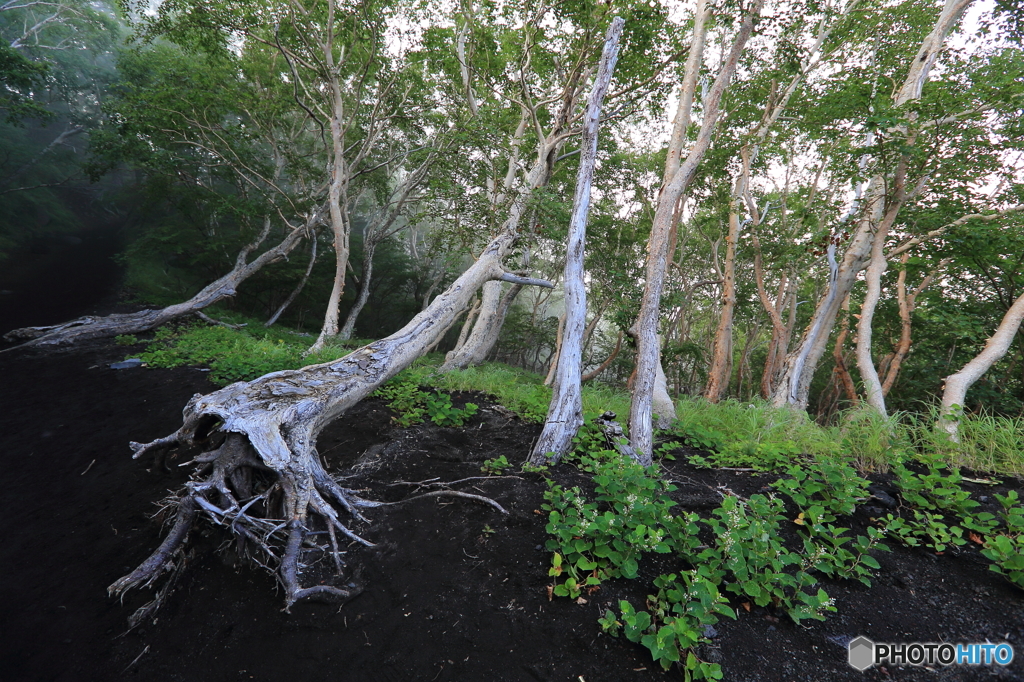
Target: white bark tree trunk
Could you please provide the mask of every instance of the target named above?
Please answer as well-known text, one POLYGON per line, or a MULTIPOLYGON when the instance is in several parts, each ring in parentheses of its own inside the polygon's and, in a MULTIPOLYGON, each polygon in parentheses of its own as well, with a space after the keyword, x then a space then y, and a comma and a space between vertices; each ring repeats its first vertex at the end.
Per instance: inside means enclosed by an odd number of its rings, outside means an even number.
MULTIPOLYGON (((316 449, 316 437, 326 425, 426 352, 462 313, 482 283, 507 276, 500 263, 518 236, 510 222, 467 271, 401 330, 337 360, 300 369, 275 372, 249 382, 237 382, 206 396, 196 395, 183 410, 183 426, 173 434, 146 444, 132 443, 136 458, 173 447, 205 442, 211 428, 229 434, 223 445, 196 458, 197 465, 210 474, 197 476, 180 498, 176 524, 162 545, 142 565, 110 586, 111 594, 118 595, 132 588, 149 584, 169 568, 198 512, 208 514, 251 542, 258 542, 276 564, 288 606, 302 598, 342 600, 352 596, 350 588, 327 585, 302 586, 301 544, 314 526, 311 515, 325 522, 336 553, 335 532, 368 545, 340 522, 342 511, 361 521, 360 508, 380 505, 358 498, 354 491, 343 488, 324 470, 316 449), (252 496, 238 472, 256 467, 276 478, 270 492, 280 491, 282 500, 276 512, 286 523, 286 547, 270 555, 271 536, 260 539, 265 530, 239 504, 252 496)), ((451 493, 480 500, 486 499, 463 493, 451 493)))
MULTIPOLYGON (((818 304, 799 347, 787 359, 786 370, 772 399, 774 405, 780 407, 788 405, 800 409, 806 409, 810 384, 818 364, 824 352, 841 303, 852 290, 859 272, 870 260, 875 241, 875 230, 879 227, 878 220, 872 221, 870 216, 884 205, 886 180, 877 174, 870 179, 866 193, 867 199, 864 216, 860 221, 841 263, 835 262, 835 244, 830 244, 828 248, 830 275, 827 291, 818 304)), ((894 100, 894 104, 898 107, 920 97, 922 87, 941 50, 945 39, 973 0, 947 0, 929 35, 923 41, 894 100)), ((887 207, 883 220, 891 227, 903 202, 898 201, 887 207)), ((870 348, 866 348, 867 359, 870 363, 870 348)), ((909 142, 913 142, 912 132, 907 134, 909 142)))
POLYGON ((486 357, 486 353, 480 358, 480 352, 485 344, 486 339, 490 338, 497 319, 502 296, 502 282, 493 280, 484 283, 479 311, 476 323, 466 341, 454 350, 449 352, 439 371, 445 372, 466 368, 470 366, 482 363, 486 357))
POLYGON ((1020 295, 1014 302, 1003 318, 995 332, 986 342, 984 349, 958 372, 946 378, 940 411, 940 417, 937 426, 949 434, 951 440, 956 443, 960 442, 958 425, 961 418, 968 389, 998 361, 1004 357, 1010 346, 1024 319, 1024 295, 1020 295))
POLYGON ((376 246, 375 242, 364 243, 364 250, 362 270, 357 297, 348 313, 344 324, 338 334, 340 340, 349 340, 354 332, 356 322, 369 297, 373 271, 373 260, 376 246))
MULTIPOLYGON (((751 34, 755 18, 760 12, 764 0, 755 0, 745 15, 729 52, 703 104, 704 117, 699 134, 685 161, 672 173, 667 165, 665 181, 659 197, 649 241, 644 293, 636 326, 636 333, 638 344, 636 381, 634 387, 629 420, 631 445, 645 466, 652 463, 653 436, 652 403, 657 381, 657 369, 660 365, 660 344, 658 338, 658 324, 660 316, 660 302, 663 289, 668 257, 667 251, 677 203, 689 186, 710 144, 717 122, 721 99, 734 73, 739 59, 751 34)), ((694 69, 699 67, 699 60, 695 60, 694 69)))
POLYGON ((583 422, 581 390, 582 355, 586 317, 586 287, 584 279, 584 252, 592 182, 597 153, 598 133, 602 104, 614 72, 624 20, 616 16, 609 27, 600 64, 587 107, 581 144, 582 155, 578 172, 572 212, 570 217, 564 274, 565 311, 562 336, 555 370, 552 397, 546 421, 529 459, 533 464, 557 462, 570 448, 573 440, 583 422))

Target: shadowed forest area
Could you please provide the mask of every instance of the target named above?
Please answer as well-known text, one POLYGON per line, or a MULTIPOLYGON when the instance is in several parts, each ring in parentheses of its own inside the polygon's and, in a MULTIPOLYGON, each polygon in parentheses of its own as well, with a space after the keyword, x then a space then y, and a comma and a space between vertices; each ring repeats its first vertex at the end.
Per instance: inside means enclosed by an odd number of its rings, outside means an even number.
POLYGON ((15 530, 3 558, 18 574, 3 591, 19 633, 4 643, 3 666, 16 679, 274 679, 293 674, 360 679, 964 679, 1020 679, 1021 661, 975 666, 880 661, 862 674, 846 662, 850 641, 1008 643, 1024 657, 1024 334, 1024 9, 1009 0, 743 0, 440 3, 316 0, 25 1, 0 3, 0 319, 5 466, 19 490, 3 503, 15 530))

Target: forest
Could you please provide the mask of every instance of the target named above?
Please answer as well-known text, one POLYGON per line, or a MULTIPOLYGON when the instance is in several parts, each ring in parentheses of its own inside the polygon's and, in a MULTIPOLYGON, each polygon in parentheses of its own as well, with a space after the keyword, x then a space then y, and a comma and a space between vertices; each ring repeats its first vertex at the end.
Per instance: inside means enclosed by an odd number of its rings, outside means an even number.
MULTIPOLYGON (((40 313, 3 326, 6 355, 107 342, 154 367, 207 366, 212 386, 188 400, 177 431, 130 445, 135 457, 161 464, 193 449, 191 479, 162 504, 167 531, 153 553, 109 587, 112 595, 164 584, 132 618, 132 627, 155 614, 181 576, 191 532, 202 521, 227 528, 242 554, 276 575, 286 603, 353 600, 360 592, 350 581, 303 576, 315 550, 343 576, 344 543, 373 547, 364 530, 381 504, 328 469, 322 433, 349 412, 386 399, 399 426, 461 427, 477 413, 461 393, 479 391, 540 426, 522 454, 523 475, 539 474, 566 460, 594 477, 599 501, 617 476, 619 493, 652 495, 648 517, 632 516, 636 552, 673 553, 715 565, 709 550, 681 538, 686 516, 669 517, 655 471, 677 447, 703 452, 686 466, 815 477, 863 503, 870 476, 882 476, 910 510, 852 541, 860 549, 822 574, 865 581, 882 536, 943 553, 972 535, 997 572, 1024 587, 1024 517, 1012 491, 983 519, 960 493, 933 493, 958 483, 1024 473, 1024 121, 1024 8, 1014 0, 466 0, 455 3, 414 0, 11 0, 0 5, 0 305, 19 296, 36 263, 78 245, 118 303, 96 315, 58 305, 75 294, 34 285, 40 313), (529 398, 513 398, 507 381, 525 384, 529 398)), ((553 595, 583 599, 605 579, 637 577, 635 560, 572 547, 589 533, 580 489, 546 479, 552 558, 553 595)), ((604 613, 603 631, 641 642, 666 669, 677 663, 687 677, 718 679, 718 666, 678 627, 672 647, 657 639, 684 617, 640 616, 630 607, 604 613)), ((782 591, 744 594, 799 621, 835 610, 810 577, 775 566, 782 591)), ((723 570, 686 579, 706 608, 700 628, 727 614, 723 570)), ((740 511, 763 520, 782 512, 752 488, 749 497, 723 495, 716 534, 740 511)), ((818 538, 856 507, 804 505, 780 482, 818 538)), ((439 485, 425 495, 505 509, 494 498, 439 485)), ((499 477, 511 462, 495 456, 483 472, 499 477)))

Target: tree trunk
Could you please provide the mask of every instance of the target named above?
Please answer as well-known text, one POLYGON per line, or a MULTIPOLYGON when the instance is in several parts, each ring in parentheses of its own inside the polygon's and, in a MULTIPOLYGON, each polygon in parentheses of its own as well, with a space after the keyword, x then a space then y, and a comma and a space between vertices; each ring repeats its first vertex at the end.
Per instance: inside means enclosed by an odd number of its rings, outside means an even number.
MULTIPOLYGON (((180 445, 209 444, 211 434, 227 434, 223 443, 194 459, 200 471, 177 499, 177 519, 171 533, 148 560, 109 587, 110 594, 119 595, 131 588, 150 584, 172 566, 196 516, 203 513, 264 553, 267 561, 275 564, 288 607, 300 599, 343 600, 355 593, 344 578, 337 578, 344 588, 325 584, 303 587, 303 542, 321 527, 329 534, 339 570, 337 532, 349 540, 369 544, 340 522, 343 511, 358 521, 366 521, 359 510, 383 504, 360 499, 353 491, 341 487, 323 468, 315 446, 318 433, 330 422, 422 355, 465 309, 482 283, 506 276, 500 263, 518 236, 514 226, 508 225, 486 248, 478 260, 426 309, 395 334, 366 346, 341 359, 296 370, 277 371, 249 382, 237 382, 210 394, 193 396, 183 412, 183 425, 173 434, 146 444, 132 443, 136 458, 180 445), (262 494, 253 496, 240 473, 257 469, 272 478, 272 486, 262 494), (262 499, 266 517, 257 517, 251 504, 262 499)), ((453 491, 453 495, 487 501, 481 497, 453 491)))
MULTIPOLYGON (((789 405, 799 409, 806 409, 810 384, 817 365, 823 354, 841 302, 852 290, 858 273, 869 262, 873 249, 875 228, 880 226, 869 218, 872 212, 885 207, 885 231, 892 225, 902 204, 902 199, 885 204, 886 179, 876 174, 870 180, 866 194, 867 205, 841 264, 835 262, 835 244, 831 243, 827 249, 830 272, 829 284, 825 294, 819 302, 799 348, 787 358, 786 371, 773 397, 773 404, 779 407, 789 405)), ((894 99, 895 106, 900 107, 920 97, 922 87, 941 50, 945 39, 972 0, 947 0, 930 33, 924 40, 909 68, 905 79, 894 99)), ((906 182, 898 183, 897 193, 902 193, 906 182)), ((907 132, 909 145, 914 143, 913 133, 907 132)))
POLYGON ((274 325, 279 318, 298 296, 308 281, 315 263, 317 256, 317 237, 315 233, 311 239, 311 252, 309 262, 306 270, 300 281, 285 300, 263 325, 268 328, 274 325))
POLYGON ((347 340, 351 338, 354 331, 356 322, 369 297, 373 271, 373 259, 377 242, 370 240, 364 240, 364 249, 362 270, 357 297, 347 315, 345 322, 338 334, 340 340, 347 340))
POLYGON ((231 271, 207 286, 187 301, 157 310, 146 310, 128 314, 116 314, 105 317, 84 317, 58 325, 17 329, 5 334, 4 339, 10 341, 25 339, 32 339, 18 347, 67 345, 84 340, 145 332, 177 318, 195 313, 225 298, 233 296, 241 283, 267 265, 283 258, 308 234, 314 231, 322 216, 321 211, 315 211, 307 220, 304 227, 292 227, 282 241, 259 256, 250 263, 246 263, 247 257, 265 238, 270 226, 269 219, 265 224, 264 230, 254 243, 247 246, 241 250, 231 271))
POLYGON ((478 297, 474 297, 472 304, 467 313, 467 315, 454 348, 456 351, 463 346, 474 321, 480 309, 481 302, 478 297))
MULTIPOLYGON (((660 364, 660 346, 658 338, 658 324, 660 317, 660 304, 666 271, 668 243, 678 201, 688 188, 710 144, 712 135, 716 127, 721 100, 752 31, 754 20, 761 10, 764 0, 754 0, 744 17, 730 50, 703 104, 704 117, 699 134, 684 162, 675 170, 667 163, 663 187, 660 193, 649 240, 644 292, 636 327, 638 345, 637 354, 637 369, 629 420, 631 445, 645 466, 652 464, 653 436, 652 407, 660 364)), ((700 58, 687 62, 687 70, 700 67, 700 58)))
MULTIPOLYGON (((486 344, 486 340, 492 336, 492 331, 496 324, 501 303, 502 285, 501 281, 491 281, 484 283, 477 319, 469 336, 464 343, 454 350, 449 352, 439 371, 446 372, 465 368, 482 363, 486 358, 486 352, 481 355, 480 351, 486 344)), ((487 352, 491 349, 488 345, 487 352)))
POLYGON ((733 314, 736 303, 735 272, 736 245, 739 235, 738 197, 732 201, 728 219, 729 225, 726 240, 727 247, 723 272, 723 284, 720 315, 714 341, 712 362, 704 394, 705 399, 713 403, 719 402, 728 386, 732 366, 733 344, 733 314))
POLYGON ((905 264, 909 258, 909 253, 904 253, 900 260, 904 265, 899 274, 897 284, 897 294, 901 324, 901 336, 897 346, 891 355, 885 371, 885 378, 882 384, 883 395, 888 395, 897 378, 903 361, 908 354, 911 346, 912 317, 916 304, 916 299, 931 282, 934 278, 951 260, 945 259, 932 271, 928 274, 911 294, 907 295, 905 282, 906 276, 905 264))
POLYGON ((837 380, 848 400, 854 405, 859 405, 860 398, 855 385, 846 364, 845 342, 849 333, 849 296, 846 296, 842 308, 845 314, 833 349, 833 355, 837 380))
POLYGON ((958 372, 946 378, 944 391, 941 402, 940 417, 937 426, 947 432, 954 443, 960 443, 958 425, 963 413, 967 390, 998 361, 1006 354, 1024 318, 1024 295, 1020 295, 1014 302, 1001 321, 995 332, 986 342, 984 349, 958 372))

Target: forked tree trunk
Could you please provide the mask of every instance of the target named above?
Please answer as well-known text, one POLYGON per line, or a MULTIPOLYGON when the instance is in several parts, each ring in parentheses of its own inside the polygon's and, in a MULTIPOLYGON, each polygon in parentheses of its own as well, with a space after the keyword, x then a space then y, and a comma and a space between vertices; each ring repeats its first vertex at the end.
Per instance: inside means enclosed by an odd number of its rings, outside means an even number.
MULTIPOLYGON (((703 104, 704 117, 698 136, 685 160, 674 169, 674 163, 666 165, 664 183, 659 196, 649 240, 644 292, 636 325, 637 341, 637 368, 629 421, 631 446, 645 466, 652 464, 653 436, 652 405, 657 387, 662 383, 657 380, 660 364, 660 345, 658 337, 661 298, 667 268, 668 246, 678 201, 688 188, 709 146, 717 123, 721 99, 734 73, 738 62, 753 29, 753 24, 763 5, 763 0, 754 0, 745 14, 732 45, 703 104)), ((699 57, 687 62, 687 72, 700 67, 699 57)), ((698 14, 703 17, 704 3, 699 3, 698 14)), ((669 159, 673 159, 673 150, 669 150, 669 159)), ((675 149, 676 160, 682 155, 675 149)), ((676 115, 677 122, 684 117, 676 115)), ((681 97, 680 107, 686 99, 681 97)))
MULTIPOLYGON (((819 302, 799 347, 787 359, 786 371, 773 397, 773 404, 779 407, 789 405, 799 409, 806 409, 811 380, 824 351, 842 300, 851 292, 860 271, 871 260, 876 227, 884 235, 894 222, 903 203, 906 181, 895 183, 895 194, 886 205, 886 179, 876 174, 871 178, 866 192, 867 200, 862 217, 841 263, 835 262, 835 244, 829 244, 828 251, 830 271, 829 284, 825 294, 819 302), (880 215, 884 205, 885 211, 880 224, 871 214, 880 215)), ((893 102, 896 107, 901 107, 920 97, 923 85, 941 50, 946 37, 962 16, 973 0, 947 0, 931 31, 923 41, 893 102)), ((870 331, 858 355, 869 375, 875 371, 870 356, 870 331)), ((914 144, 913 131, 905 131, 908 145, 914 144)), ((915 184, 915 191, 923 190, 925 177, 915 184)), ((871 393, 881 399, 881 391, 871 393)))
MULTIPOLYGON (((316 449, 316 437, 326 425, 422 355, 465 309, 479 287, 487 281, 507 276, 500 263, 518 235, 514 229, 505 229, 455 283, 399 331, 337 360, 300 369, 275 372, 252 381, 235 383, 208 395, 196 395, 184 409, 182 427, 172 435, 146 444, 132 443, 135 459, 179 445, 209 444, 211 432, 228 434, 222 444, 197 457, 198 471, 178 499, 175 527, 155 553, 134 571, 110 586, 111 595, 119 595, 131 588, 150 584, 173 565, 195 517, 204 514, 230 529, 274 565, 284 589, 287 607, 302 598, 342 601, 353 594, 351 587, 322 584, 303 586, 303 553, 311 551, 303 545, 323 528, 328 533, 339 574, 341 570, 336 533, 351 541, 369 544, 340 521, 342 512, 363 521, 359 509, 380 505, 360 499, 354 491, 343 488, 324 470, 316 449), (249 474, 255 471, 270 477, 269 487, 259 494, 251 488, 249 474)), ((450 493, 479 500, 484 498, 463 493, 450 493)))
POLYGON ((474 297, 472 304, 467 313, 467 315, 454 348, 455 351, 463 346, 465 342, 474 320, 479 311, 481 303, 479 297, 474 297))
POLYGON ((986 342, 984 349, 958 372, 946 378, 941 404, 939 420, 937 426, 947 432, 953 442, 960 443, 958 424, 963 414, 966 395, 969 388, 1006 354, 1024 319, 1024 293, 1014 301, 994 333, 986 342))
POLYGON ((311 234, 321 220, 321 211, 315 211, 302 227, 292 227, 282 241, 259 256, 251 262, 246 262, 247 257, 264 240, 270 229, 269 221, 265 223, 263 231, 256 241, 241 250, 231 271, 222 277, 208 285, 187 301, 157 310, 146 310, 128 314, 116 314, 104 317, 87 316, 58 325, 17 329, 3 335, 9 341, 32 339, 18 347, 54 346, 71 344, 79 341, 145 332, 178 318, 196 313, 217 302, 234 295, 239 285, 262 268, 285 257, 307 234, 311 234))
POLYGON ((906 263, 910 256, 905 252, 901 258, 904 267, 900 272, 897 283, 897 295, 901 325, 901 337, 895 349, 885 364, 885 378, 882 384, 883 395, 888 395, 898 376, 903 361, 907 356, 911 346, 912 318, 918 297, 944 267, 949 263, 951 259, 944 259, 934 270, 927 274, 918 286, 908 295, 906 291, 906 263))

